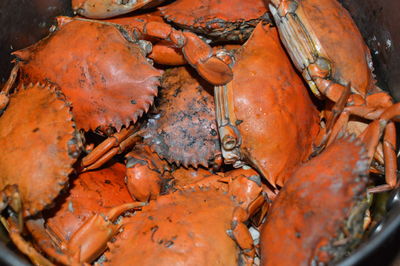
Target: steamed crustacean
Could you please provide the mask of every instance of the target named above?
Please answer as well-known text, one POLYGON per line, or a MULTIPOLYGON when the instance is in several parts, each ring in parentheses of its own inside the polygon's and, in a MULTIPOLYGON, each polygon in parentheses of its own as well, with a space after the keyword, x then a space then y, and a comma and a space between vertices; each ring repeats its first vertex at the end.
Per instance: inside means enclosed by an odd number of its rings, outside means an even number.
POLYGON ((166 194, 186 186, 190 184, 197 183, 203 180, 208 180, 212 177, 216 177, 214 173, 212 173, 210 169, 187 167, 171 165, 166 161, 160 158, 156 153, 152 151, 148 145, 138 144, 126 156, 126 184, 129 191, 135 199, 142 201, 154 200, 160 195, 166 194))
POLYGON ((121 214, 129 210, 137 209, 145 204, 133 201, 124 183, 125 168, 123 164, 115 163, 107 168, 92 172, 83 173, 71 182, 71 187, 67 193, 54 208, 44 213, 42 218, 33 219, 27 221, 27 227, 33 237, 36 244, 50 257, 57 262, 65 264, 84 262, 90 263, 96 259, 106 250, 108 241, 110 241, 119 230, 122 224, 121 220, 116 221, 121 214))
POLYGON ((9 186, 17 185, 23 207, 22 212, 24 217, 34 215, 50 205, 68 182, 69 174, 73 172, 73 165, 79 156, 81 147, 80 137, 75 127, 69 105, 61 93, 54 86, 37 84, 31 84, 26 86, 20 85, 15 93, 11 95, 9 104, 0 118, 0 144, 2 151, 0 155, 0 191, 9 186))
POLYGON ((66 187, 70 175, 73 171, 73 165, 76 161, 80 153, 81 147, 80 135, 76 129, 70 110, 70 106, 65 100, 61 92, 57 90, 54 86, 37 84, 31 84, 26 86, 20 85, 10 99, 7 107, 0 117, 0 145, 2 149, 0 156, 0 195, 1 199, 0 208, 1 213, 7 206, 10 214, 7 219, 2 216, 1 220, 15 245, 35 262, 46 266, 48 261, 29 244, 22 236, 25 220, 54 204, 55 200, 62 189, 66 187))
POLYGON ((244 222, 263 204, 264 198, 260 184, 260 177, 257 175, 249 177, 240 176, 230 181, 226 184, 220 182, 206 185, 193 185, 189 188, 180 190, 171 194, 158 197, 156 201, 151 201, 148 206, 143 207, 142 211, 127 219, 123 226, 123 232, 117 236, 116 241, 110 245, 110 251, 106 253, 106 265, 175 265, 179 264, 190 265, 235 265, 240 261, 247 265, 252 265, 255 252, 251 236, 244 222))
POLYGON ((167 21, 172 22, 180 27, 187 29, 200 34, 206 35, 207 37, 216 41, 237 41, 242 42, 247 39, 255 27, 261 20, 270 21, 268 14, 268 9, 263 0, 249 0, 245 1, 235 0, 226 1, 216 0, 198 0, 194 1, 186 0, 178 0, 159 8, 162 14, 167 21))
MULTIPOLYGON (((159 45, 156 47, 163 47, 161 51, 157 51, 163 55, 156 55, 156 51, 153 51, 153 58, 164 58, 160 63, 176 63, 176 60, 180 61, 180 59, 174 59, 177 54, 175 49, 179 49, 187 62, 205 79, 212 84, 224 84, 232 79, 232 72, 228 64, 229 56, 218 57, 218 53, 215 53, 211 47, 203 41, 196 35, 190 32, 182 32, 174 29, 169 25, 163 22, 160 22, 157 16, 150 15, 148 16, 142 16, 134 18, 127 18, 113 19, 103 23, 116 27, 123 31, 133 39, 142 38, 161 41, 166 45, 159 45), (168 50, 167 55, 164 54, 166 47, 173 48, 168 50), (168 56, 175 57, 168 61, 168 56)), ((132 127, 116 134, 84 159, 82 165, 86 170, 96 168, 116 154, 122 151, 134 141, 133 135, 136 130, 132 127)), ((152 46, 148 43, 148 48, 152 46)), ((134 100, 130 102, 134 104, 134 100)))
MULTIPOLYGON (((135 122, 142 114, 148 110, 157 94, 157 88, 162 71, 156 69, 147 61, 145 56, 151 49, 150 44, 141 42, 135 38, 133 32, 128 32, 121 26, 111 23, 62 17, 58 19, 59 25, 57 29, 46 38, 27 48, 13 53, 17 58, 15 68, 19 69, 21 82, 41 81, 46 80, 57 84, 72 104, 74 116, 78 127, 87 130, 94 130, 100 127, 113 127, 119 131, 123 125, 127 127, 131 121, 135 122)), ((228 82, 231 78, 231 70, 223 61, 212 55, 212 49, 193 34, 178 31, 165 24, 152 21, 146 24, 142 24, 142 32, 161 39, 167 39, 184 50, 184 55, 200 74, 212 83, 218 84, 228 82), (199 47, 199 42, 206 46, 199 47)), ((8 93, 11 85, 3 88, 3 93, 8 93)))
POLYGON ((342 257, 362 239, 364 214, 369 205, 358 203, 365 198, 368 172, 368 157, 366 151, 361 142, 354 137, 347 136, 337 140, 319 155, 300 167, 286 183, 272 205, 261 233, 261 257, 262 265, 316 265, 334 260, 338 260, 342 257))
MULTIPOLYGON (((182 165, 186 167, 192 166, 196 168, 201 165, 206 168, 211 167, 217 169, 222 165, 221 154, 216 122, 215 121, 214 101, 212 96, 206 91, 211 89, 211 86, 205 83, 184 67, 181 67, 168 70, 164 73, 161 84, 159 99, 148 115, 147 120, 139 131, 131 133, 139 137, 143 137, 144 144, 149 145, 152 150, 156 152, 158 156, 178 166, 182 165)), ((84 158, 83 163, 87 169, 93 169, 93 166, 99 167, 97 162, 89 165, 84 158)), ((130 157, 139 158, 134 153, 130 157)))
MULTIPOLYGON (((149 51, 151 45, 135 38, 134 30, 129 32, 119 25, 112 23, 63 17, 58 19, 59 25, 57 29, 45 39, 27 48, 14 52, 17 57, 15 69, 9 80, 15 80, 16 73, 19 69, 20 82, 45 81, 56 83, 72 104, 74 117, 78 127, 86 131, 100 129, 104 132, 111 128, 120 131, 123 126, 127 127, 149 109, 157 92, 157 88, 162 71, 155 69, 147 60, 145 56, 149 51)), ((141 24, 141 32, 161 39, 166 39, 177 47, 182 49, 186 59, 201 75, 212 83, 218 84, 228 82, 231 78, 231 71, 228 65, 214 55, 211 48, 192 33, 177 31, 164 23, 152 22, 141 24)), ((135 138, 128 138, 136 128, 124 129, 103 145, 108 147, 113 146, 115 152, 106 154, 104 161, 117 153, 118 146, 131 145, 135 138)), ((104 151, 102 146, 85 161, 84 166, 104 157, 104 151)), ((14 82, 9 82, 2 91, 2 96, 8 95, 14 82)))
POLYGON ((184 67, 166 70, 161 83, 160 97, 155 107, 156 111, 149 117, 146 124, 142 130, 142 134, 144 143, 150 145, 152 149, 162 158, 171 163, 175 163, 177 166, 182 165, 185 167, 192 166, 196 168, 201 165, 206 168, 214 166, 219 169, 221 162, 221 153, 215 117, 214 100, 208 91, 212 90, 212 87, 203 82, 184 67))
MULTIPOLYGON (((95 262, 99 264, 170 265, 252 265, 257 248, 248 230, 249 224, 258 227, 282 186, 281 194, 272 207, 262 238, 262 263, 270 265, 334 263, 354 249, 363 234, 362 222, 367 206, 362 200, 366 190, 366 176, 373 157, 382 164, 384 154, 389 187, 395 186, 394 122, 399 121, 400 106, 374 86, 369 54, 350 19, 335 0, 272 0, 271 8, 291 56, 302 59, 294 62, 312 88, 319 88, 330 100, 318 103, 325 113, 320 115, 280 45, 276 29, 267 26, 266 1, 169 0, 158 12, 98 21, 82 18, 59 18, 59 25, 50 36, 33 46, 16 52, 16 65, 0 97, 0 147, 7 147, 0 159, 0 175, 10 176, 0 188, 0 218, 17 247, 37 265, 80 265, 95 262), (244 46, 235 52, 214 51, 191 30, 215 41, 243 43, 255 27, 254 33, 244 46), (82 146, 72 116, 77 120, 77 129, 88 132, 85 136, 93 143, 99 142, 95 133, 110 137, 75 164, 82 146), (197 78, 189 67, 161 71, 152 66, 153 60, 158 68, 166 69, 168 65, 188 63, 211 84, 197 78), (229 65, 234 67, 234 78, 228 85, 215 87, 217 125, 208 86, 220 85, 233 79, 229 65), (42 85, 21 86, 36 81, 49 82, 60 89, 42 85), (166 23, 158 13, 162 13, 166 21, 190 31, 181 32, 166 23), (224 173, 231 166, 222 165, 222 153, 226 162, 240 168, 224 173), (359 136, 335 138, 346 130, 359 136), (127 164, 104 164, 113 158, 121 162, 124 157, 127 164), (132 212, 146 204, 131 199, 150 202, 142 211, 132 212), (73 167, 81 173, 77 176, 69 175, 73 167), (327 120, 327 126, 320 127, 320 117, 327 120), (353 60, 346 56, 356 48, 353 60), (383 145, 377 145, 384 132, 383 145), (373 121, 365 132, 368 119, 373 121), (90 171, 103 165, 108 168, 90 171)), ((73 0, 78 14, 104 18, 127 12, 149 1, 111 0, 73 0)), ((86 153, 93 148, 86 142, 86 153)), ((163 1, 150 1, 155 5, 163 1)))
MULTIPOLYGON (((179 51, 183 54, 184 58, 196 71, 201 76, 210 83, 216 85, 220 85, 229 82, 232 78, 232 72, 227 62, 224 62, 225 58, 219 58, 218 53, 215 53, 211 47, 197 35, 192 32, 176 30, 170 25, 161 20, 157 12, 150 14, 131 17, 117 18, 107 20, 107 22, 123 29, 130 35, 132 39, 144 39, 152 41, 158 41, 179 51)), ((169 65, 174 63, 168 63, 168 58, 164 58, 165 62, 169 65)))
POLYGON ((143 8, 149 8, 158 5, 166 0, 72 0, 72 8, 74 12, 84 17, 100 19, 108 18, 124 14, 143 8))
POLYGON ((215 98, 218 124, 222 150, 225 163, 233 164, 238 167, 244 164, 249 164, 254 167, 274 186, 282 186, 295 168, 309 157, 313 150, 313 145, 316 141, 320 129, 318 112, 314 106, 302 81, 293 68, 279 41, 276 29, 260 23, 256 28, 250 38, 235 54, 235 63, 233 67, 234 77, 232 81, 226 85, 215 88, 215 98))
POLYGON ((202 86, 196 78, 184 67, 166 70, 163 77, 159 97, 154 106, 155 111, 150 111, 147 121, 138 134, 143 137, 143 144, 135 146, 126 156, 127 160, 127 184, 133 196, 140 200, 154 199, 170 181, 174 177, 168 176, 163 176, 166 171, 171 173, 172 167, 165 162, 178 166, 199 168, 199 167, 219 169, 222 162, 221 154, 213 103, 213 98, 205 89, 212 89, 206 85, 202 86))
MULTIPOLYGON (((16 56, 16 69, 19 69, 19 81, 23 83, 35 81, 47 81, 57 84, 72 106, 73 115, 79 129, 94 130, 100 127, 113 127, 120 131, 122 126, 128 126, 131 121, 135 122, 143 113, 147 111, 153 102, 153 98, 157 95, 157 88, 162 71, 156 69, 148 63, 145 56, 146 52, 142 48, 139 43, 127 40, 117 28, 112 26, 90 21, 75 20, 71 18, 61 17, 58 21, 58 26, 48 37, 29 47, 12 53, 16 56)), ((11 87, 6 87, 2 90, 7 92, 11 87)))
MULTIPOLYGON (((349 87, 351 94, 346 106, 342 108, 340 116, 336 114, 330 115, 330 120, 338 118, 335 128, 328 128, 331 136, 328 144, 334 139, 338 132, 346 130, 360 135, 367 126, 365 122, 353 118, 359 117, 371 120, 377 119, 385 110, 393 104, 392 98, 376 86, 372 71, 373 69, 370 52, 350 15, 337 0, 271 0, 270 9, 277 25, 283 42, 296 67, 301 73, 316 96, 323 95, 336 103, 349 87)), ((396 131, 393 123, 389 123, 386 128, 383 146, 375 156, 380 163, 385 164, 385 172, 387 185, 381 189, 393 188, 397 184, 396 172, 397 168, 395 148, 396 144, 396 131)), ((327 121, 331 126, 335 123, 327 121)))
MULTIPOLYGON (((137 144, 126 156, 126 184, 129 191, 134 198, 141 201, 153 200, 162 195, 170 193, 176 190, 180 190, 192 184, 206 184, 211 181, 221 179, 222 173, 213 173, 211 169, 187 167, 173 165, 169 164, 150 149, 149 145, 137 144)), ((253 170, 236 169, 225 174, 233 178, 241 175, 246 176, 259 175, 253 170)), ((269 197, 273 199, 276 192, 273 191, 263 185, 263 189, 267 192, 269 197)))
POLYGON ((365 197, 368 178, 368 170, 377 146, 387 124, 391 121, 399 121, 400 104, 395 104, 387 109, 378 119, 371 122, 361 138, 351 135, 337 139, 318 156, 298 168, 282 189, 272 205, 262 230, 261 249, 263 265, 277 265, 275 263, 307 265, 320 262, 326 263, 332 260, 338 260, 359 243, 362 237, 364 216, 368 205, 359 202, 365 197), (282 234, 273 234, 278 231, 282 234))

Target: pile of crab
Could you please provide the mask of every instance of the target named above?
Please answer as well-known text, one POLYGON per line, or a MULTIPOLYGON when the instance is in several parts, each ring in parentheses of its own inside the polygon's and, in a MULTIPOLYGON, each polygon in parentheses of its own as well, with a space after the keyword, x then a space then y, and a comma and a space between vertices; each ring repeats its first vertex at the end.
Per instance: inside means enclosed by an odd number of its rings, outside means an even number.
POLYGON ((15 52, 14 68, 0 95, 0 219, 14 245, 36 265, 79 265, 89 263, 117 265, 318 265, 338 261, 349 255, 373 230, 381 214, 372 207, 376 197, 397 187, 396 122, 400 120, 400 104, 394 104, 390 96, 375 85, 370 53, 349 14, 336 0, 196 0, 156 1, 72 0, 75 17, 58 17, 48 36, 29 47, 15 52))

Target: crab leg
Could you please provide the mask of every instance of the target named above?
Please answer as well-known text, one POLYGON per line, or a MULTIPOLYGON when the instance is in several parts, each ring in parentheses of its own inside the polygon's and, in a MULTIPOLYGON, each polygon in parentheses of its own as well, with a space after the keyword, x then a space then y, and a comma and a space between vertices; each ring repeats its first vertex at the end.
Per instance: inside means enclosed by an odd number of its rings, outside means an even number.
POLYGON ((240 154, 237 150, 237 148, 241 143, 241 136, 238 130, 234 125, 235 121, 237 121, 235 114, 231 110, 233 109, 232 102, 232 92, 225 86, 214 86, 214 92, 215 104, 220 107, 216 109, 216 116, 222 147, 222 152, 225 163, 235 163, 236 167, 244 164, 241 160, 240 154))
POLYGON ((332 144, 339 134, 344 134, 348 122, 351 114, 360 117, 371 120, 375 120, 370 125, 359 137, 365 140, 366 143, 369 143, 368 149, 371 161, 375 153, 377 146, 382 135, 383 129, 385 129, 383 144, 383 152, 385 168, 385 179, 387 184, 368 190, 371 192, 379 192, 388 190, 396 187, 397 182, 397 178, 396 174, 397 170, 397 159, 395 150, 396 142, 396 131, 393 122, 388 120, 395 119, 398 114, 398 103, 387 108, 372 107, 364 106, 351 106, 345 107, 343 111, 332 128, 332 130, 327 132, 327 146, 332 144), (378 124, 384 127, 380 131, 378 124))
POLYGON ((327 117, 327 132, 331 132, 330 131, 336 122, 336 121, 340 116, 342 113, 351 94, 350 90, 350 86, 347 86, 347 89, 343 91, 343 93, 338 100, 334 105, 331 111, 331 116, 329 117, 327 117))
POLYGON ((8 95, 11 89, 15 83, 16 78, 18 74, 19 68, 19 63, 15 64, 7 81, 0 93, 0 111, 6 108, 7 104, 8 106, 9 99, 8 95))
POLYGON ((153 45, 151 53, 147 56, 159 64, 166 65, 177 66, 186 64, 186 61, 184 56, 177 48, 171 47, 167 44, 160 42, 153 45))
POLYGON ((111 136, 100 144, 90 153, 82 159, 81 165, 84 169, 81 171, 86 171, 95 169, 101 166, 108 161, 114 156, 124 151, 129 147, 136 143, 138 139, 137 133, 137 127, 128 127, 130 128, 125 128, 111 136))
POLYGON ((385 179, 387 184, 392 188, 398 186, 397 181, 397 163, 396 148, 395 150, 396 144, 396 130, 395 126, 393 122, 389 122, 386 127, 385 132, 383 143, 383 150, 385 161, 385 179))
POLYGON ((40 247, 40 249, 57 262, 66 265, 80 265, 80 263, 61 251, 54 243, 58 243, 61 241, 58 239, 52 239, 53 235, 46 232, 43 218, 39 218, 34 220, 33 219, 26 221, 26 225, 29 231, 35 239, 35 243, 40 247))
POLYGON ((30 259, 35 265, 50 266, 54 265, 42 255, 28 242, 24 239, 22 237, 17 229, 10 225, 9 230, 9 235, 13 242, 21 252, 29 257, 30 259))
POLYGON ((261 195, 253 201, 250 205, 247 211, 240 207, 236 207, 234 211, 232 222, 232 228, 228 231, 228 235, 230 235, 237 243, 241 248, 243 250, 245 265, 253 265, 254 257, 256 252, 253 243, 253 239, 247 227, 244 222, 248 220, 251 215, 255 213, 256 210, 262 207, 265 201, 264 197, 261 195))
MULTIPOLYGON (((40 246, 46 253, 59 262, 66 265, 80 265, 80 262, 91 262, 99 256, 107 248, 107 243, 121 227, 120 223, 114 224, 113 222, 124 212, 131 209, 136 209, 146 205, 146 203, 140 202, 134 202, 132 203, 128 203, 112 208, 106 215, 102 214, 95 214, 84 223, 71 237, 69 241, 59 238, 56 233, 49 228, 45 229, 43 219, 31 220, 26 223, 28 227, 40 246), (52 243, 56 243, 61 248, 62 252, 55 247, 52 243)), ((22 243, 20 239, 18 239, 18 243, 22 243)))
POLYGON ((186 59, 192 67, 194 67, 200 75, 211 83, 217 85, 227 84, 233 77, 232 71, 228 65, 224 61, 213 55, 213 51, 211 47, 193 33, 189 32, 184 32, 173 29, 170 25, 152 21, 145 24, 140 28, 138 30, 149 36, 158 38, 169 41, 178 48, 182 48, 183 53, 186 59))
POLYGON ((82 225, 72 236, 67 244, 61 243, 61 249, 66 250, 68 254, 70 254, 77 260, 81 262, 90 262, 100 256, 107 247, 107 243, 115 234, 120 228, 121 224, 115 224, 113 223, 120 215, 126 211, 139 208, 147 204, 146 203, 140 202, 134 202, 121 205, 111 209, 106 215, 102 214, 95 214, 82 225))
POLYGON ((307 162, 297 169, 291 178, 287 181, 272 205, 260 236, 261 252, 261 265, 325 265, 332 264, 343 256, 343 252, 335 252, 341 248, 345 247, 349 243, 353 244, 362 233, 362 220, 368 205, 364 204, 357 204, 365 195, 365 191, 367 184, 368 160, 361 142, 353 136, 346 135, 338 140, 316 157, 307 162), (341 231, 345 231, 345 242, 341 244, 331 244, 341 235, 341 231), (351 223, 351 230, 346 229, 344 220, 348 220, 349 214, 353 221, 361 221, 351 223), (354 205, 358 207, 353 210, 354 205))
MULTIPOLYGON (((379 118, 387 108, 382 108, 363 106, 348 106, 347 108, 346 106, 336 122, 331 131, 328 132, 327 146, 331 145, 339 133, 343 134, 346 130, 347 124, 351 115, 359 116, 359 117, 370 120, 375 120, 379 118)), ((394 148, 396 143, 396 132, 394 126, 391 121, 387 126, 383 143, 383 153, 385 168, 385 178, 389 188, 393 188, 396 184, 396 171, 397 167, 396 156, 394 148)), ((378 151, 374 154, 376 158, 380 158, 382 151, 378 151)))
POLYGON ((17 221, 16 223, 19 231, 22 231, 23 227, 22 205, 21 197, 17 185, 8 185, 4 187, 4 188, 0 193, 1 200, 0 203, 0 214, 5 208, 9 207, 16 213, 17 217, 17 221))
POLYGON ((236 216, 240 216, 239 212, 245 212, 241 207, 237 207, 234 211, 234 218, 232 224, 232 229, 227 232, 231 237, 231 238, 235 240, 238 245, 242 249, 244 254, 243 258, 245 262, 244 264, 249 266, 254 264, 253 263, 253 262, 255 254, 255 250, 252 237, 248 229, 244 223, 242 222, 244 221, 238 221, 236 216))
POLYGON ((344 132, 349 121, 350 116, 353 115, 366 119, 370 120, 374 120, 379 118, 385 110, 384 108, 380 108, 378 109, 373 107, 361 106, 347 106, 349 107, 345 107, 343 111, 332 128, 330 135, 327 142, 327 145, 330 145, 334 140, 340 132, 344 132))
POLYGON ((361 137, 362 141, 366 144, 369 163, 371 162, 376 149, 379 143, 381 137, 385 130, 384 142, 385 170, 387 185, 380 186, 370 189, 369 188, 369 192, 381 192, 386 191, 393 188, 397 186, 397 178, 396 174, 397 170, 397 160, 395 150, 392 148, 396 145, 395 138, 395 130, 394 126, 393 121, 398 121, 400 114, 400 104, 398 103, 386 109, 379 118, 370 123, 370 124, 361 137))
POLYGON ((249 176, 234 178, 237 180, 229 182, 230 189, 230 193, 235 196, 236 200, 240 202, 242 206, 234 207, 231 229, 227 231, 228 235, 241 247, 243 255, 242 257, 245 265, 253 265, 254 257, 256 252, 254 246, 252 237, 245 223, 256 211, 262 207, 265 201, 263 193, 259 193, 263 190, 260 176, 251 175, 253 176, 249 176), (252 193, 256 193, 260 195, 253 199, 247 197, 252 193), (239 184, 239 190, 235 185, 235 181, 239 184), (247 205, 247 207, 243 209, 243 205, 247 205))
POLYGON ((19 192, 17 186, 15 185, 12 186, 8 185, 1 192, 2 200, 0 210, 3 210, 8 206, 16 213, 17 217, 11 216, 6 219, 2 216, 0 216, 1 222, 7 230, 12 241, 22 253, 29 257, 35 265, 40 265, 49 266, 53 264, 44 257, 28 242, 20 235, 23 229, 22 210, 22 204, 19 192))
POLYGON ((151 21, 136 25, 132 27, 121 25, 111 22, 102 22, 89 19, 77 18, 76 20, 88 21, 116 26, 123 34, 127 38, 132 42, 136 42, 140 34, 166 41, 176 48, 181 49, 185 58, 192 67, 205 79, 209 82, 215 85, 222 85, 227 83, 232 80, 233 76, 232 70, 227 62, 226 54, 222 55, 222 59, 218 57, 218 52, 215 56, 212 48, 195 34, 190 32, 184 32, 176 30, 166 23, 151 21))

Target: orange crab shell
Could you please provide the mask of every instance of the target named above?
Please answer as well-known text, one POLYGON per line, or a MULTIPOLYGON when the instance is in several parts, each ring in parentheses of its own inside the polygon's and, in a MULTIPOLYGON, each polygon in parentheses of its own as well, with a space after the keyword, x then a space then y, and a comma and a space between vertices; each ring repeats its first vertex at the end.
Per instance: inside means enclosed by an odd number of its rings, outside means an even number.
POLYGON ((122 232, 114 243, 110 245, 110 252, 106 253, 107 265, 174 265, 178 264, 193 265, 236 265, 238 250, 235 243, 226 233, 230 227, 234 206, 229 196, 225 195, 220 191, 210 190, 208 191, 183 191, 160 197, 152 202, 139 213, 129 219, 122 232))
POLYGON ((180 26, 201 34, 205 34, 209 37, 219 40, 229 40, 242 41, 248 38, 254 28, 261 19, 268 19, 264 15, 268 10, 265 4, 262 0, 250 0, 246 1, 234 0, 229 1, 205 0, 194 1, 184 0, 179 0, 167 5, 159 8, 165 19, 174 23, 180 26))
MULTIPOLYGON (((228 104, 228 108, 218 100, 217 113, 226 110, 230 124, 240 132, 240 146, 237 151, 241 159, 255 167, 274 187, 277 183, 281 187, 297 166, 308 158, 312 151, 312 145, 320 129, 318 112, 313 103, 303 82, 294 69, 280 43, 276 29, 260 23, 256 28, 249 39, 235 55, 236 62, 233 68, 234 74, 233 80, 222 89, 228 104)), ((221 133, 221 123, 220 126, 220 136, 224 142, 224 133, 221 133)), ((220 96, 218 90, 214 95, 220 96)), ((224 153, 225 161, 228 157, 224 153)))
POLYGON ((150 8, 156 6, 165 1, 166 0, 144 0, 126 1, 104 0, 72 0, 72 9, 80 15, 91 18, 100 19, 108 18, 118 16, 124 14, 143 8, 150 8))
POLYGON ((105 20, 104 21, 117 24, 121 26, 133 37, 133 34, 137 34, 139 39, 143 39, 145 40, 152 41, 155 39, 153 38, 148 38, 149 36, 138 31, 144 23, 151 22, 159 22, 163 23, 164 21, 159 11, 156 11, 148 13, 134 15, 130 16, 124 16, 120 17, 112 18, 105 20))
MULTIPOLYGON (((345 220, 350 216, 351 207, 355 205, 357 200, 365 196, 369 163, 365 148, 354 136, 346 137, 336 141, 318 156, 314 158, 299 168, 288 181, 280 192, 273 204, 262 230, 261 239, 261 253, 262 265, 308 265, 329 262, 340 247, 353 244, 349 231, 343 229, 345 225, 345 220), (345 233, 346 237, 345 241, 335 242, 342 229, 345 233)), ((361 214, 361 226, 363 218, 361 214)))
POLYGON ((132 121, 136 121, 150 106, 153 102, 153 98, 157 95, 157 88, 162 71, 154 69, 147 61, 141 48, 135 43, 126 40, 116 27, 99 22, 75 20, 71 18, 61 18, 60 25, 57 30, 44 39, 29 47, 12 53, 17 56, 17 61, 22 71, 21 80, 24 82, 29 81, 50 81, 59 85, 62 91, 73 105, 73 112, 78 128, 94 130, 100 126, 110 126, 120 129, 123 125, 127 126, 132 121))
POLYGON ((126 155, 126 185, 131 195, 136 199, 142 201, 147 201, 151 199, 156 199, 160 193, 169 187, 170 171, 171 170, 169 165, 166 161, 161 159, 157 154, 152 151, 148 145, 139 144, 134 146, 131 152, 126 155))
POLYGON ((294 9, 287 14, 277 13, 273 15, 279 28, 284 44, 287 48, 288 52, 297 68, 303 75, 309 84, 314 93, 316 93, 314 80, 317 76, 309 77, 316 73, 311 73, 305 69, 311 64, 318 64, 318 58, 328 60, 330 64, 328 71, 330 72, 329 78, 339 83, 344 86, 350 85, 355 92, 364 96, 373 91, 375 87, 375 82, 372 72, 373 67, 370 53, 359 30, 348 11, 336 0, 270 0, 275 7, 283 8, 277 12, 286 12, 285 7, 294 9), (280 25, 290 23, 289 28, 280 25), (286 18, 280 18, 281 15, 286 16, 286 18), (292 5, 287 3, 292 1, 292 5), (292 41, 287 39, 292 37, 292 41))
POLYGON ((203 183, 205 184, 209 184, 210 180, 215 182, 216 180, 221 179, 221 176, 214 174, 207 169, 200 168, 194 169, 189 167, 189 168, 180 167, 172 172, 171 175, 173 177, 174 181, 174 187, 180 189, 182 189, 187 186, 194 184, 198 185, 203 183))
POLYGON ((255 252, 252 238, 244 222, 259 209, 264 202, 264 198, 259 176, 255 179, 245 175, 252 172, 246 172, 235 173, 233 178, 225 181, 220 180, 221 176, 214 175, 206 177, 173 193, 161 196, 144 207, 141 211, 125 221, 122 232, 114 243, 110 245, 110 251, 106 255, 108 264, 113 265, 128 264, 147 265, 175 265, 179 264, 190 265, 234 265, 243 260, 246 265, 252 265, 255 252))
POLYGON ((107 168, 100 170, 82 173, 72 182, 67 196, 63 199, 60 207, 52 210, 46 215, 49 217, 46 221, 46 227, 59 239, 68 241, 75 232, 83 225, 85 221, 93 216, 93 214, 105 214, 114 207, 133 201, 124 183, 125 170, 125 166, 119 163, 115 163, 107 168))
POLYGON ((37 85, 20 86, 15 94, 11 96, 9 105, 0 118, 0 145, 2 149, 0 156, 0 189, 8 185, 17 184, 22 199, 25 216, 34 215, 52 202, 67 183, 69 174, 73 171, 72 166, 79 154, 80 148, 69 104, 65 102, 60 92, 53 87, 37 85))
POLYGON ((135 199, 142 201, 154 200, 161 194, 167 194, 173 191, 181 189, 186 186, 196 183, 202 182, 209 183, 208 180, 212 179, 215 183, 222 176, 215 175, 208 170, 198 167, 200 168, 195 169, 191 167, 187 168, 181 167, 174 169, 164 160, 159 157, 156 153, 151 151, 150 147, 146 145, 140 144, 134 146, 133 150, 126 155, 126 182, 128 190, 135 199))
POLYGON ((214 100, 212 96, 206 91, 207 87, 203 87, 199 80, 194 77, 185 67, 180 67, 167 70, 163 77, 159 103, 157 107, 158 114, 149 119, 143 134, 145 143, 151 145, 151 147, 160 157, 165 159, 169 162, 179 165, 197 167, 201 165, 207 168, 209 165, 218 164, 218 159, 221 155, 217 127, 215 120, 214 100))

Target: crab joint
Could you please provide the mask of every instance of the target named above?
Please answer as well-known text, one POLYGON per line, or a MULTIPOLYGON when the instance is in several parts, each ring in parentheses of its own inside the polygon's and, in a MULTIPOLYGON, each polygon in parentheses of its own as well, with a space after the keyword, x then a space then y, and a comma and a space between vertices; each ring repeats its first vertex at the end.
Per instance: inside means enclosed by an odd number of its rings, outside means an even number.
POLYGON ((225 125, 227 126, 220 127, 219 130, 220 134, 222 137, 222 145, 225 150, 230 151, 232 150, 239 145, 239 138, 235 128, 230 125, 225 125))

